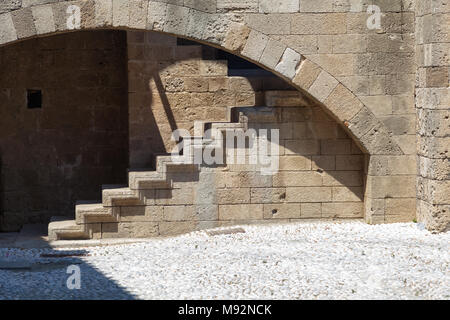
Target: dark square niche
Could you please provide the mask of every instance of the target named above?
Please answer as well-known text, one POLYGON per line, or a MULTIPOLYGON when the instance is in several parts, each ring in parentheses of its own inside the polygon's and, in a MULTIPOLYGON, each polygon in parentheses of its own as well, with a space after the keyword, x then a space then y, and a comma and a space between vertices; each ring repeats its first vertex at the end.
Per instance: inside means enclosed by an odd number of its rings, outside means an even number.
POLYGON ((27 92, 27 108, 30 109, 38 109, 42 108, 42 91, 40 90, 32 89, 28 89, 27 92))

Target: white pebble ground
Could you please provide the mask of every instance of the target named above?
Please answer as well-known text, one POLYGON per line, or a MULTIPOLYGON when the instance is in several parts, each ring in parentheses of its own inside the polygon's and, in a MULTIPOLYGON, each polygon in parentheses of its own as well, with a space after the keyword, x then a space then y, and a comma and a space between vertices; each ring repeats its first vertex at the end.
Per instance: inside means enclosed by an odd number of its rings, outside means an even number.
POLYGON ((322 222, 279 225, 243 226, 247 233, 213 236, 209 236, 203 231, 171 238, 149 240, 142 243, 80 249, 34 249, 28 250, 0 249, 0 261, 25 261, 35 264, 31 270, 0 270, 0 299, 237 299, 450 299, 449 247, 450 233, 432 234, 413 223, 393 224, 371 226, 361 222, 327 223, 322 222), (69 276, 66 272, 69 264, 77 264, 81 269, 81 290, 69 290, 65 284, 69 276), (66 258, 41 258, 42 253, 69 252, 87 252, 89 256, 66 258))

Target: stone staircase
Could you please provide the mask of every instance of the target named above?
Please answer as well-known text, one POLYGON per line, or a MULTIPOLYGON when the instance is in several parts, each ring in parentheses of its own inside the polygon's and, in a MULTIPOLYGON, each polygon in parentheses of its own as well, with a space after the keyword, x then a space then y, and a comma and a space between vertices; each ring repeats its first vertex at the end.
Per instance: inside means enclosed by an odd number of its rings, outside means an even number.
POLYGON ((128 174, 129 178, 128 186, 116 185, 102 185, 102 203, 95 203, 84 201, 76 202, 75 220, 67 220, 67 217, 53 217, 48 227, 48 236, 50 241, 61 240, 80 240, 97 238, 101 237, 101 224, 118 222, 120 217, 120 206, 144 206, 148 197, 155 196, 148 190, 159 189, 171 189, 173 185, 173 179, 171 173, 181 174, 185 172, 190 173, 194 170, 200 170, 201 165, 194 163, 194 153, 200 149, 203 153, 206 148, 224 147, 222 138, 224 132, 242 129, 246 130, 248 125, 247 118, 239 112, 237 122, 232 122, 233 107, 229 107, 227 114, 227 122, 200 122, 192 137, 181 137, 183 142, 183 154, 176 158, 169 155, 156 155, 156 170, 152 171, 146 170, 130 170, 128 174), (186 156, 187 149, 190 156, 186 156))

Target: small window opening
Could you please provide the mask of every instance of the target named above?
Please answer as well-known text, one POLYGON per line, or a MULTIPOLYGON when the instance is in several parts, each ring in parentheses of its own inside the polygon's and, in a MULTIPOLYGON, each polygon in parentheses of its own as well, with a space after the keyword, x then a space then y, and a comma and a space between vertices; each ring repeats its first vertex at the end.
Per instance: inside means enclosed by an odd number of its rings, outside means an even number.
POLYGON ((42 91, 40 90, 28 89, 27 92, 27 108, 30 109, 38 109, 42 108, 42 91))

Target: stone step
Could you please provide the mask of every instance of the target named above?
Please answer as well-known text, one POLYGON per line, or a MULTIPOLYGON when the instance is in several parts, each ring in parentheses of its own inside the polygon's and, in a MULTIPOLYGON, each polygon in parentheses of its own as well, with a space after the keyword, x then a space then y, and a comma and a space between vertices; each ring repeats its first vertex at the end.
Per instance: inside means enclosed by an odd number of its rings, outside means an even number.
POLYGON ((77 224, 93 223, 108 222, 117 222, 118 214, 113 214, 118 210, 111 207, 104 207, 100 201, 96 203, 80 203, 76 205, 76 218, 75 220, 77 224))
POLYGON ((76 239, 84 240, 90 238, 89 233, 85 231, 85 226, 77 224, 75 220, 68 220, 67 217, 64 217, 65 220, 59 217, 54 217, 48 226, 48 237, 50 241, 61 240, 78 240, 76 239))
MULTIPOLYGON (((239 123, 222 122, 203 124, 198 127, 194 137, 190 137, 189 150, 190 157, 185 157, 174 158, 170 155, 165 154, 157 155, 155 166, 156 170, 140 169, 129 170, 128 174, 129 180, 128 185, 102 185, 102 201, 82 201, 77 203, 75 220, 55 217, 49 225, 49 240, 76 240, 89 239, 101 233, 101 222, 118 222, 120 213, 120 206, 130 206, 141 205, 146 202, 144 190, 149 189, 170 189, 174 186, 170 173, 189 173, 200 170, 199 165, 194 164, 194 151, 199 148, 209 148, 222 145, 221 136, 218 131, 227 131, 247 128, 247 118, 239 114, 239 123), (209 136, 205 135, 205 127, 211 128, 209 136)), ((231 108, 229 108, 227 119, 231 119, 231 108)))
POLYGON ((118 206, 123 205, 123 206, 134 205, 139 204, 139 197, 136 191, 131 189, 127 186, 121 185, 102 185, 102 202, 103 206, 108 207, 118 206))

